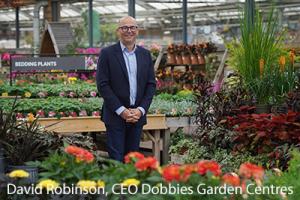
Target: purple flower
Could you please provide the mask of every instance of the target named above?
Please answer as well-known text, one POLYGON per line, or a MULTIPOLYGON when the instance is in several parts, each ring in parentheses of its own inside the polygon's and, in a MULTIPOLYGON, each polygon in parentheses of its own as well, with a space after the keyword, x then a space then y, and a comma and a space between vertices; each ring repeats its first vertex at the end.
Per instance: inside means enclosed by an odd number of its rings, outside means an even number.
POLYGON ((223 83, 222 79, 221 81, 217 81, 217 82, 213 84, 213 87, 212 92, 215 93, 220 91, 223 83))
POLYGON ((75 73, 68 73, 68 77, 78 77, 78 74, 74 72, 75 73))
POLYGON ((85 75, 87 74, 82 73, 84 74, 81 74, 80 79, 83 80, 87 80, 89 78, 85 75))

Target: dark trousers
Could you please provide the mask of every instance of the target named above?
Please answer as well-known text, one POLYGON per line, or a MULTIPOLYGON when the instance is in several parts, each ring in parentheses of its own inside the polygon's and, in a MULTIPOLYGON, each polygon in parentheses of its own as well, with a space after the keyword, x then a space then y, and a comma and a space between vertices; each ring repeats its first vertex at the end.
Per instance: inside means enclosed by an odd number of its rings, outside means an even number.
POLYGON ((118 161, 123 162, 124 158, 125 155, 130 152, 139 150, 139 145, 143 126, 136 126, 135 124, 127 123, 123 123, 125 124, 115 125, 106 125, 107 135, 107 148, 110 158, 118 161))

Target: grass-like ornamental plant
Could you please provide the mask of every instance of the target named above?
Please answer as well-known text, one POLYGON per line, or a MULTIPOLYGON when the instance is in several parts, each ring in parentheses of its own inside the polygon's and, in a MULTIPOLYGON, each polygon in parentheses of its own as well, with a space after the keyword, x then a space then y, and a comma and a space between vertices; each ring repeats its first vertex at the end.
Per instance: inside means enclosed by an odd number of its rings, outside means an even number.
POLYGON ((255 16, 254 23, 250 25, 247 19, 248 17, 246 12, 242 17, 240 26, 241 28, 241 37, 239 42, 233 42, 229 47, 231 55, 229 62, 241 75, 245 84, 248 89, 254 96, 257 103, 267 103, 271 100, 273 101, 280 97, 294 88, 296 80, 296 76, 294 72, 293 65, 294 59, 293 55, 289 56, 282 46, 283 34, 285 32, 278 27, 277 18, 272 8, 266 20, 257 10, 255 16))

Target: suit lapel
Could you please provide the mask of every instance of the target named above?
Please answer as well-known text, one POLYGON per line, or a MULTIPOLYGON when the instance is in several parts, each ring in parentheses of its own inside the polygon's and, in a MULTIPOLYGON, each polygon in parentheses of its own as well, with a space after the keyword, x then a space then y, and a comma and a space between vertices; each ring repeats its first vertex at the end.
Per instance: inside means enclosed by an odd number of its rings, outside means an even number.
POLYGON ((123 72, 127 80, 129 81, 128 74, 125 62, 122 51, 121 52, 121 48, 120 43, 117 43, 115 46, 116 52, 115 50, 116 54, 115 54, 117 58, 117 59, 119 62, 121 66, 123 72))

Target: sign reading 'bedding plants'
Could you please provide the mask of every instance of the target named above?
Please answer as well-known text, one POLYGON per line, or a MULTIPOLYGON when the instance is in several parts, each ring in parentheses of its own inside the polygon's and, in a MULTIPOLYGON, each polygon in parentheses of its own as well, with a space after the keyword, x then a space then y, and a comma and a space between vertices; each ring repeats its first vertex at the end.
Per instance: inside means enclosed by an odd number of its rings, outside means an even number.
POLYGON ((86 69, 85 61, 85 57, 81 56, 72 56, 68 57, 38 57, 36 58, 32 57, 28 58, 24 57, 16 57, 11 59, 12 63, 12 70, 17 71, 28 71, 35 70, 39 71, 56 70, 77 70, 81 69, 82 70, 86 69))

